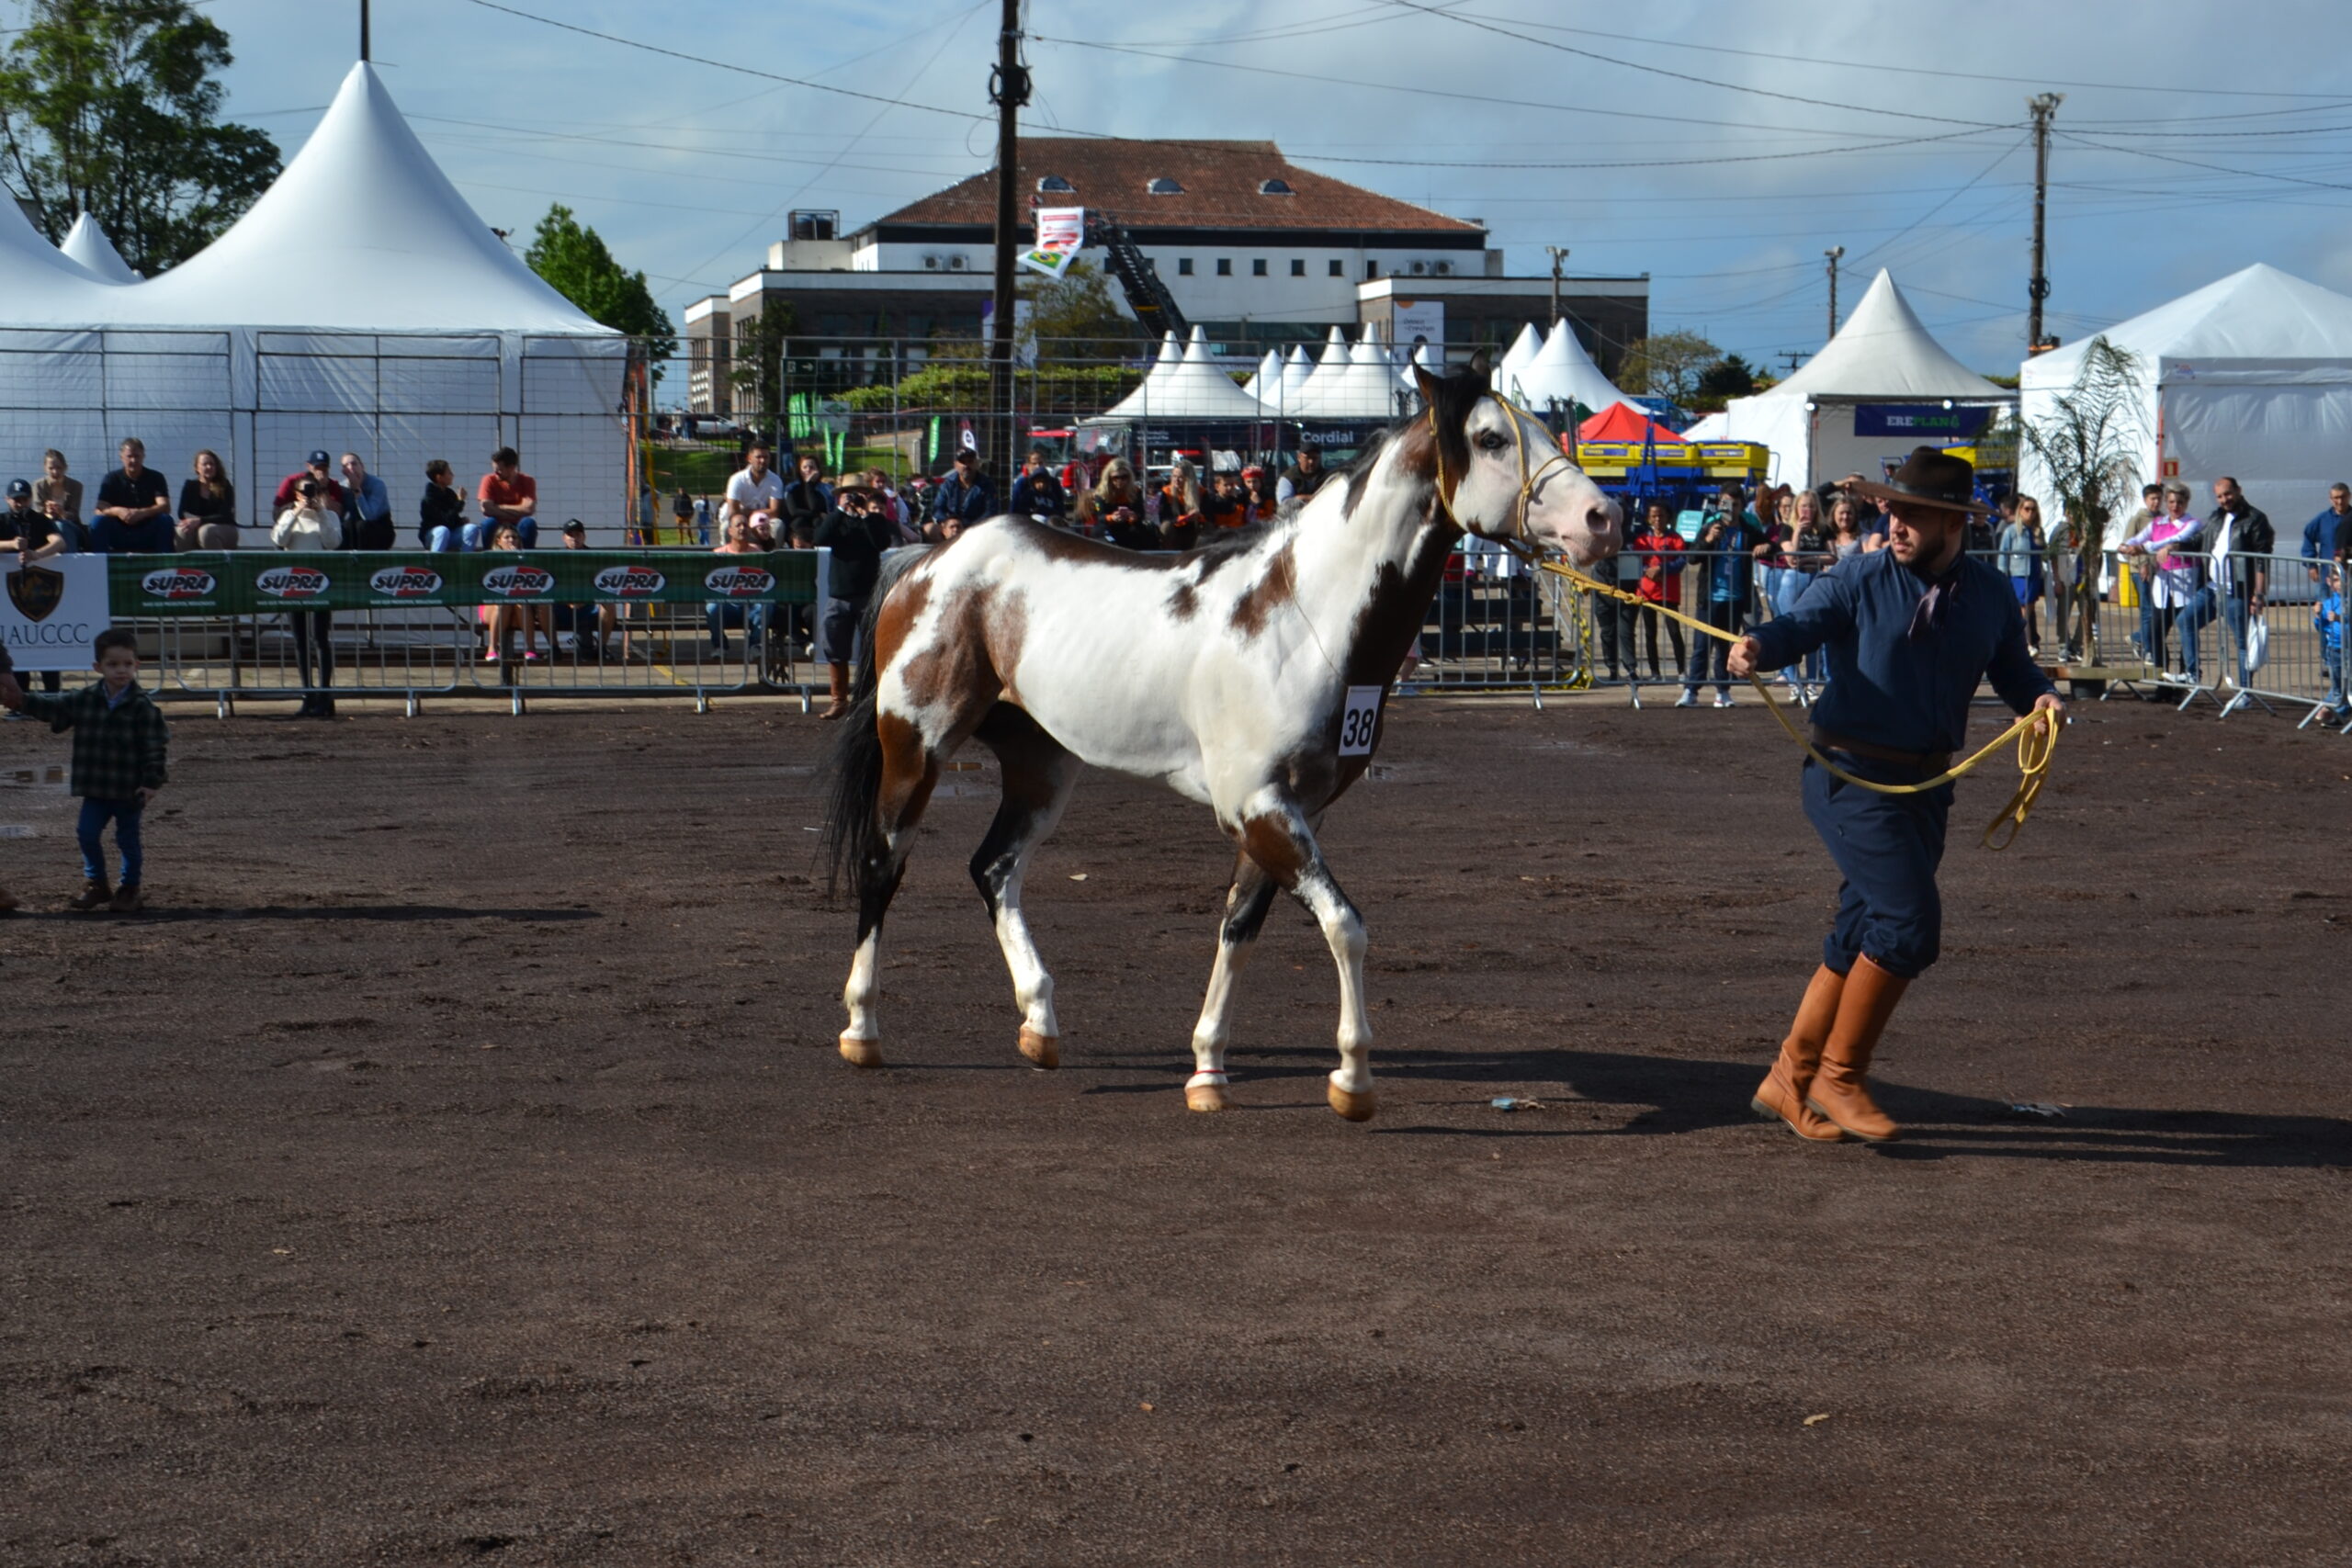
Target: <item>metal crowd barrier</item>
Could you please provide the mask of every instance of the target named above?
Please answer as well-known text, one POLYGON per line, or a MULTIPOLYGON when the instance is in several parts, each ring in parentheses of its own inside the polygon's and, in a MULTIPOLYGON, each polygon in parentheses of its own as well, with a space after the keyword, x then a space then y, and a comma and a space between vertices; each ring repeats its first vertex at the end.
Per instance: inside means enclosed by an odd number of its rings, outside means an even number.
POLYGON ((429 697, 503 698, 519 715, 533 698, 691 696, 700 711, 718 694, 790 691, 810 706, 810 640, 830 552, 787 551, 742 556, 682 551, 538 550, 525 552, 216 552, 109 558, 109 595, 115 622, 138 635, 155 691, 164 700, 211 701, 225 718, 239 702, 348 696, 399 698, 412 716, 429 697), (331 671, 322 669, 321 646, 331 650, 331 671))

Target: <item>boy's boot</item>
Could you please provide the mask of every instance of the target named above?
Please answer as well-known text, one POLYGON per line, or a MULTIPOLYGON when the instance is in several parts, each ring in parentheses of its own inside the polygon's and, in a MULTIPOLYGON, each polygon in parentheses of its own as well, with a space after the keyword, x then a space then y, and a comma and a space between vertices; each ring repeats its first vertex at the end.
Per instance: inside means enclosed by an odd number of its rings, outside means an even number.
POLYGON ((828 665, 830 705, 819 716, 821 719, 835 720, 844 716, 851 711, 849 666, 836 663, 828 665))
POLYGON ((0 915, 5 915, 13 911, 18 908, 18 901, 4 890, 0 890, 0 915))
POLYGON ((137 914, 144 908, 140 886, 135 884, 124 884, 119 886, 113 895, 109 908, 113 914, 137 914))
POLYGON ((68 902, 67 908, 77 912, 88 912, 110 906, 113 893, 106 878, 102 876, 86 880, 82 894, 68 902))

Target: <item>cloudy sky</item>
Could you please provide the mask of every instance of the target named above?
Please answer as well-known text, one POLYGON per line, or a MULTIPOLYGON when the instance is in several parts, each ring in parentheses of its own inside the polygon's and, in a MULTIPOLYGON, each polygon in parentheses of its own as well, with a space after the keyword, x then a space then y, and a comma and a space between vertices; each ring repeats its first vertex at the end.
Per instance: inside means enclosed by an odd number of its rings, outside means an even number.
MULTIPOLYGON (((1690 327, 1763 365, 1819 347, 1826 325, 1825 247, 1845 246, 1844 305, 1885 265, 1949 347, 1981 370, 2014 370, 2023 343, 2033 164, 2024 100, 2038 90, 2064 93, 2052 150, 2049 329, 2071 340, 2257 260, 2352 292, 2352 6, 2326 1, 1976 0, 1951 6, 1849 0, 1656 1, 1634 10, 1566 0, 1028 0, 1034 126, 1131 136, 1272 138, 1303 164, 1489 226, 1514 273, 1544 270, 1545 244, 1571 246, 1570 270, 1653 276, 1653 328, 1690 327)), ((633 4, 604 0, 376 0, 375 59, 428 146, 489 222, 526 234, 551 200, 571 205, 677 311, 752 268, 793 207, 837 208, 851 227, 991 164, 987 84, 996 0, 633 4)), ((356 0, 201 0, 234 40, 230 111, 269 130, 290 156, 356 53, 356 0)))

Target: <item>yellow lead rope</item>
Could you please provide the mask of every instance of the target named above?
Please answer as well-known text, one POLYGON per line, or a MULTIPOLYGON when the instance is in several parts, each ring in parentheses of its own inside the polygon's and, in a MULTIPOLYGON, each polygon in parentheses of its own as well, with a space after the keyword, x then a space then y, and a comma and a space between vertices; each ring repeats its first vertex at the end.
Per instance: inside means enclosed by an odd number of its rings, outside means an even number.
MULTIPOLYGON (((2048 774, 2054 754, 2060 725, 2045 721, 2041 710, 2023 716, 1983 748, 1930 780, 1912 784, 1890 784, 1859 777, 1837 766, 1791 721, 1758 674, 1747 677, 1783 729, 1804 749, 1813 761, 1837 778, 1854 786, 1886 795, 1912 795, 1936 789, 1971 773, 1996 751, 2014 740, 2021 778, 2016 792, 1985 829, 1982 840, 1985 848, 1996 851, 2007 849, 2022 828, 2048 774), (1994 836, 2006 826, 2008 831, 1996 843, 1994 836)), ((1737 643, 1741 637, 1676 610, 1598 581, 1563 564, 1543 559, 1534 564, 1592 592, 1644 607, 1718 640, 1737 643)))

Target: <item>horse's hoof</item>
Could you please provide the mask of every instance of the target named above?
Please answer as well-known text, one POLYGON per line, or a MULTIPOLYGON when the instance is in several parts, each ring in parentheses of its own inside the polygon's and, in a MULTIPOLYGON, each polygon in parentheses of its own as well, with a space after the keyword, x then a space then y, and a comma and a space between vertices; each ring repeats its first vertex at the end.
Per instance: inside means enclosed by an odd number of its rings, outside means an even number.
POLYGON ((864 1069, 878 1068, 884 1064, 877 1040, 853 1036, 845 1033, 839 1038, 839 1050, 842 1058, 853 1066, 864 1069))
POLYGON ((1217 1112, 1229 1110, 1231 1105, 1222 1084, 1202 1084, 1189 1087, 1185 1090, 1186 1104, 1189 1111, 1199 1112, 1217 1112))
POLYGON ((1058 1041, 1057 1036, 1042 1034, 1025 1027, 1020 1031, 1018 1048, 1021 1055, 1038 1068, 1049 1070, 1057 1068, 1059 1065, 1058 1041))
POLYGON ((1376 1093, 1369 1089, 1360 1094, 1350 1092, 1332 1083, 1328 1089, 1328 1099, 1331 1109, 1342 1118, 1351 1122, 1363 1122, 1374 1118, 1377 1106, 1376 1093))

